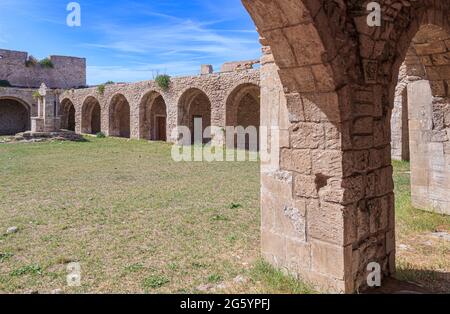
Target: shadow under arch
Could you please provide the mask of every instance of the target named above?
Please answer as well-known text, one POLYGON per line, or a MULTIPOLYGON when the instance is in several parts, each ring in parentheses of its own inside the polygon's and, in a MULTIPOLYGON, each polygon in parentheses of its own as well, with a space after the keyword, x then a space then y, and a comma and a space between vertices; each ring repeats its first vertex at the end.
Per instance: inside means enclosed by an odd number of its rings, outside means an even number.
POLYGON ((139 128, 140 138, 157 141, 167 141, 167 108, 165 100, 161 93, 152 90, 145 93, 140 102, 139 109, 139 128))
MULTIPOLYGON (((178 101, 178 125, 188 127, 191 133, 191 143, 194 143, 194 121, 202 121, 202 135, 207 128, 211 126, 211 103, 209 98, 205 92, 198 88, 189 88, 183 92, 181 96, 178 101)), ((207 134, 203 139, 202 143, 209 143, 211 140, 211 134, 207 134)))
POLYGON ((101 114, 102 110, 99 102, 96 98, 92 96, 88 96, 84 101, 82 106, 81 127, 81 133, 90 134, 96 134, 101 132, 101 121, 102 117, 101 114))
POLYGON ((119 137, 130 138, 131 133, 130 128, 130 106, 128 101, 124 95, 119 93, 114 95, 111 99, 109 106, 109 136, 119 137))
MULTIPOLYGON (((251 127, 255 127, 258 136, 256 146, 259 147, 259 130, 261 117, 260 108, 260 86, 253 83, 242 83, 235 87, 226 99, 226 118, 225 116, 226 126, 232 126, 236 127, 240 126, 244 129, 251 127)), ((233 137, 234 147, 232 148, 236 148, 238 143, 237 138, 240 134, 236 133, 236 131, 233 137)), ((246 149, 249 149, 249 136, 245 134, 246 138, 246 149)), ((228 133, 227 136, 231 136, 228 133)))
POLYGON ((76 111, 75 107, 73 103, 70 99, 66 98, 61 101, 60 105, 61 125, 61 129, 69 130, 74 132, 76 129, 76 111))
POLYGON ((13 135, 30 130, 31 122, 31 108, 29 104, 25 101, 16 97, 2 96, 0 99, 0 135, 13 135))

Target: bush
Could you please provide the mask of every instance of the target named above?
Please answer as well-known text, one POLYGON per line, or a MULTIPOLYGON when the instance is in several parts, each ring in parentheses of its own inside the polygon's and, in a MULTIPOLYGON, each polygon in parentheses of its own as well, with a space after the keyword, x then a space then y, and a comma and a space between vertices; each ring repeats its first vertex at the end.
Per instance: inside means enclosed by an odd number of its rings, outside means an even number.
POLYGON ((54 65, 52 61, 48 58, 45 58, 41 60, 40 59, 39 64, 42 66, 40 67, 47 68, 54 68, 54 65))
POLYGON ((12 86, 8 80, 0 80, 0 87, 10 87, 12 86))
POLYGON ((101 95, 103 95, 105 91, 106 87, 106 85, 111 85, 116 84, 112 81, 108 81, 104 83, 99 85, 97 88, 98 93, 101 95))
POLYGON ((98 86, 97 87, 97 92, 101 95, 103 95, 105 91, 105 86, 106 85, 102 84, 98 86))
POLYGON ((169 75, 163 74, 165 75, 157 75, 155 79, 155 81, 159 87, 163 89, 164 90, 168 89, 170 86, 170 82, 171 78, 169 75))
POLYGON ((96 135, 97 138, 106 138, 106 135, 102 132, 98 132, 96 135))

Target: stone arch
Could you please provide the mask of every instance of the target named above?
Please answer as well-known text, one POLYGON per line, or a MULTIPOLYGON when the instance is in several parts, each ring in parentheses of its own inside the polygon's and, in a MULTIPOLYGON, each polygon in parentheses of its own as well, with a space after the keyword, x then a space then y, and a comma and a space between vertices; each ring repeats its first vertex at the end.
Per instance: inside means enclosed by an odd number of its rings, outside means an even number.
POLYGON ((139 110, 139 124, 140 138, 149 139, 147 140, 166 141, 167 139, 167 110, 166 103, 163 97, 159 92, 154 91, 150 91, 145 94, 140 103, 139 110))
POLYGON ((101 107, 99 102, 96 98, 92 96, 88 96, 84 101, 82 106, 81 127, 81 133, 90 134, 96 134, 101 132, 101 107))
POLYGON ((130 138, 130 106, 128 101, 123 94, 117 94, 112 97, 109 106, 109 135, 119 137, 130 138))
MULTIPOLYGON (((197 88, 189 88, 183 92, 178 102, 178 125, 188 127, 191 133, 191 143, 195 142, 194 141, 194 119, 201 118, 202 124, 202 132, 204 132, 207 128, 211 126, 211 103, 209 98, 206 93, 201 90, 197 88)), ((208 143, 211 139, 209 134, 203 140, 204 143, 208 143)))
POLYGON ((18 133, 26 131, 30 129, 30 105, 24 101, 18 98, 14 97, 0 97, 0 135, 14 135, 18 133))
MULTIPOLYGON (((450 166, 450 154, 448 149, 450 145, 450 29, 448 15, 446 19, 423 19, 408 34, 407 41, 409 45, 399 56, 405 60, 397 59, 395 63, 397 67, 401 61, 400 73, 404 72, 407 82, 403 97, 407 99, 406 107, 408 112, 409 124, 409 129, 403 130, 402 134, 409 131, 408 135, 411 146, 411 187, 412 201, 414 207, 446 214, 450 214, 450 166)), ((398 104, 394 102, 394 115, 398 104)), ((432 16, 439 17, 440 12, 432 16)))
POLYGON ((273 121, 274 112, 281 113, 286 103, 290 131, 280 130, 280 158, 267 166, 262 164, 262 251, 265 258, 273 264, 312 282, 322 289, 350 292, 367 288, 367 267, 370 262, 379 263, 383 277, 395 273, 395 219, 390 140, 390 117, 400 65, 403 61, 409 44, 422 24, 449 24, 450 3, 445 0, 404 2, 398 1, 379 1, 383 14, 382 27, 372 28, 367 23, 366 1, 335 1, 243 0, 258 28, 264 48, 261 72, 262 100, 263 115, 269 113, 268 121, 273 121), (280 84, 269 77, 271 71, 279 74, 280 84))
POLYGON ((66 98, 61 101, 61 112, 60 110, 61 118, 61 128, 64 129, 71 131, 75 131, 76 121, 75 123, 76 110, 74 105, 70 99, 66 98))
MULTIPOLYGON (((257 129, 258 137, 258 141, 257 146, 259 146, 260 109, 260 86, 250 83, 245 83, 237 86, 233 90, 228 96, 226 100, 226 126, 242 126, 244 129, 248 127, 254 127, 257 129)), ((237 138, 238 134, 235 133, 234 138, 234 147, 237 147, 237 138)), ((249 143, 247 138, 246 144, 249 143)))
MULTIPOLYGON (((353 277, 347 272, 353 260, 351 256, 353 241, 345 227, 353 222, 349 217, 357 198, 362 193, 351 190, 352 186, 357 187, 359 178, 349 178, 343 166, 344 158, 343 149, 349 113, 350 86, 347 81, 345 58, 337 58, 337 50, 334 38, 343 36, 334 36, 338 29, 329 27, 327 17, 323 10, 324 1, 283 1, 243 0, 244 4, 255 22, 261 37, 261 42, 264 47, 261 65, 261 125, 271 127, 278 126, 278 130, 271 130, 268 135, 269 140, 279 138, 278 147, 272 147, 270 162, 263 162, 261 168, 262 192, 261 202, 262 218, 262 253, 265 259, 275 266, 283 269, 312 283, 321 289, 333 291, 353 291, 353 277)), ((338 3, 328 1, 326 9, 339 15, 342 11, 338 3)), ((354 45, 347 45, 345 37, 340 43, 348 50, 354 45)))

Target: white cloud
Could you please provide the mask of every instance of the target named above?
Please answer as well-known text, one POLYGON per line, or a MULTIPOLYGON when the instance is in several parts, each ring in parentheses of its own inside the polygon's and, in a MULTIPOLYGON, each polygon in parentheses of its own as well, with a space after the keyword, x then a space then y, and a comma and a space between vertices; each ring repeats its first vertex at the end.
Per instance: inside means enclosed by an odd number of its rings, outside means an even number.
POLYGON ((105 67, 92 67, 89 76, 92 81, 101 82, 107 73, 115 73, 119 76, 140 79, 139 72, 143 69, 153 68, 164 69, 172 75, 197 73, 200 63, 210 63, 216 65, 221 61, 241 60, 254 58, 258 58, 260 51, 256 31, 248 30, 216 30, 209 27, 216 22, 199 23, 189 20, 184 21, 174 18, 170 18, 171 23, 166 23, 162 25, 128 26, 105 24, 101 25, 97 30, 102 38, 97 43, 83 43, 83 47, 102 49, 108 54, 117 53, 128 56, 123 62, 139 59, 143 64, 148 60, 155 63, 138 68, 132 67, 114 67, 105 72, 105 67))

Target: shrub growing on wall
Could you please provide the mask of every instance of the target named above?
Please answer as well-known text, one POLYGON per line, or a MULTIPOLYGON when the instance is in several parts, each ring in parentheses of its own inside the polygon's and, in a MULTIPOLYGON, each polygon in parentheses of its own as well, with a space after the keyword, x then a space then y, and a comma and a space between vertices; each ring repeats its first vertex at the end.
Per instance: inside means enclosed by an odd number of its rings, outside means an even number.
POLYGON ((157 75, 155 79, 155 81, 160 88, 164 90, 168 89, 170 86, 170 81, 171 77, 169 75, 165 74, 161 75, 157 75))
POLYGON ((105 91, 105 84, 100 84, 102 85, 98 85, 97 88, 97 92, 101 95, 103 95, 105 91))
POLYGON ((54 68, 54 65, 52 61, 48 58, 45 58, 41 60, 40 59, 39 64, 42 66, 40 67, 47 68, 54 68))

